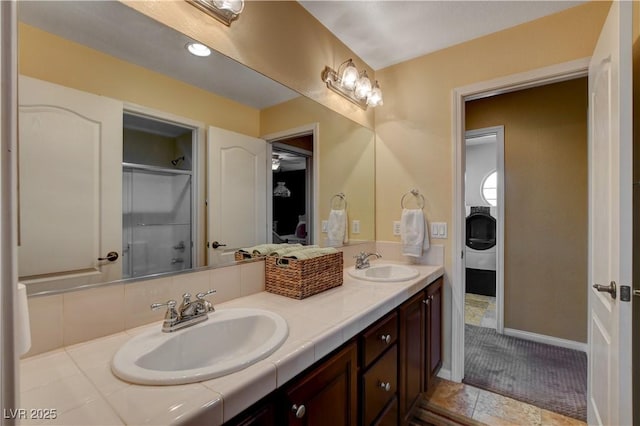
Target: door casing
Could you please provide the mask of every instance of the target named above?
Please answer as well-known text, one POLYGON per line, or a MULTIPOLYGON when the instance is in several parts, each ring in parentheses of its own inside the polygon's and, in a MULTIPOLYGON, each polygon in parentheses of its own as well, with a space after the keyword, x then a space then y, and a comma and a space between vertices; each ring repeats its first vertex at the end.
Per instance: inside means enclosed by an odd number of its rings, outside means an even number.
POLYGON ((473 100, 564 81, 586 76, 589 64, 589 57, 567 62, 456 88, 452 92, 452 136, 453 144, 452 157, 454 174, 452 183, 453 187, 454 201, 452 224, 453 259, 451 283, 452 287, 451 318, 452 339, 451 350, 451 371, 444 371, 442 375, 460 383, 464 377, 464 271, 465 263, 463 258, 465 243, 465 189, 464 185, 465 155, 465 102, 473 100))

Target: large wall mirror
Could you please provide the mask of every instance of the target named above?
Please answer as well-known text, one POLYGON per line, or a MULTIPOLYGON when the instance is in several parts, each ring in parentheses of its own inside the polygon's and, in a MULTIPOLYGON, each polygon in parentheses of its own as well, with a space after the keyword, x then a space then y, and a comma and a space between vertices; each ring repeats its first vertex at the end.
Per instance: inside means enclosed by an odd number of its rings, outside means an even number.
POLYGON ((350 226, 357 220, 357 233, 349 232, 350 242, 374 240, 374 132, 216 52, 205 58, 189 54, 185 45, 195 41, 116 1, 37 1, 19 3, 19 214, 20 220, 18 257, 20 281, 27 283, 30 294, 61 291, 125 279, 135 279, 227 264, 236 248, 271 241, 326 245, 321 223, 328 219, 336 194, 343 194, 350 226))

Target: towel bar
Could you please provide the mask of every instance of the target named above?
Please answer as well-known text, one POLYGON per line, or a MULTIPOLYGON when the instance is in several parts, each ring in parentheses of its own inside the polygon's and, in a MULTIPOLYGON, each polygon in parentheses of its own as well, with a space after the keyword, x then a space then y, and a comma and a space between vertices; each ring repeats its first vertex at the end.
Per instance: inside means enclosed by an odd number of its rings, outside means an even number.
POLYGON ((413 195, 418 201, 418 205, 420 209, 424 209, 425 203, 425 199, 423 195, 416 189, 413 189, 403 195, 401 199, 401 208, 403 209, 405 208, 404 204, 405 198, 409 195, 413 195))
MULTIPOLYGON (((330 199, 330 207, 332 210, 334 205, 334 201, 337 197, 339 202, 341 199, 344 204, 344 206, 342 209, 346 210, 347 206, 347 204, 346 197, 344 193, 341 192, 336 194, 330 199)), ((339 204, 338 207, 340 207, 339 204)))

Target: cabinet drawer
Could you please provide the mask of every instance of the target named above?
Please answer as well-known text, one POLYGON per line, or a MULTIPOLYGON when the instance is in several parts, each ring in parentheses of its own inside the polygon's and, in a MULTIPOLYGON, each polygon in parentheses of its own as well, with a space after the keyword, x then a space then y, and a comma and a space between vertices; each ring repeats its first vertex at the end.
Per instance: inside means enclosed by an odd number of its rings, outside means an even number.
POLYGON ((391 403, 389 403, 387 407, 378 419, 374 423, 375 426, 398 426, 398 398, 394 397, 391 403))
POLYGON ((370 329, 364 332, 362 336, 362 364, 365 368, 383 352, 397 341, 398 329, 398 317, 396 312, 384 319, 370 329))
POLYGON ((380 414, 390 400, 396 396, 397 386, 397 345, 393 345, 378 361, 374 363, 362 377, 362 409, 363 407, 362 417, 365 425, 370 425, 380 414))

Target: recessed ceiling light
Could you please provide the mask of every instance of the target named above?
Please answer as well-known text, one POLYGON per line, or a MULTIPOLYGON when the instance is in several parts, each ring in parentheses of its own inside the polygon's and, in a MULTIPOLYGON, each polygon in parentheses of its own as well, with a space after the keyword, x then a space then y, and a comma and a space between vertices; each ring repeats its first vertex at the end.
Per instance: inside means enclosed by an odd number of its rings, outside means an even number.
POLYGON ((186 44, 186 46, 185 46, 190 53, 196 56, 205 57, 210 55, 211 54, 211 50, 206 46, 202 44, 194 42, 191 42, 186 44))

